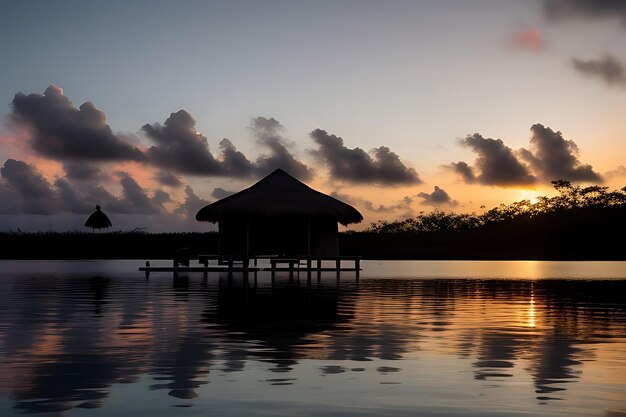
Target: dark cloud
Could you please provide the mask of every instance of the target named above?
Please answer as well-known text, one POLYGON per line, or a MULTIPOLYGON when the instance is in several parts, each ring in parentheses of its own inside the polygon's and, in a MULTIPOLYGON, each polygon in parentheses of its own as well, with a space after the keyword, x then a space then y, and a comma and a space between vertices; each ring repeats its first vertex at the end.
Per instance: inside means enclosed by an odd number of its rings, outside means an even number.
POLYGON ((52 186, 34 167, 24 162, 8 159, 0 170, 2 178, 0 182, 0 196, 3 200, 0 204, 0 213, 44 214, 49 215, 64 213, 75 213, 86 214, 92 212, 97 204, 101 206, 108 212, 113 213, 138 214, 160 214, 165 212, 163 204, 170 201, 169 194, 159 189, 150 197, 147 190, 143 188, 126 172, 116 172, 122 191, 122 197, 117 197, 113 195, 102 186, 92 181, 77 181, 68 177, 62 178, 57 178, 52 186))
POLYGON ((12 201, 11 208, 22 213, 31 214, 49 214, 57 212, 61 206, 58 198, 50 183, 33 167, 23 162, 12 159, 8 159, 0 170, 0 174, 3 180, 3 198, 12 201))
POLYGON ((91 213, 98 204, 109 213, 150 215, 165 213, 164 203, 171 201, 169 194, 161 190, 156 190, 152 196, 148 196, 148 191, 142 187, 127 172, 117 172, 116 175, 122 188, 122 197, 114 196, 102 186, 94 183, 74 182, 64 178, 56 179, 55 186, 58 200, 62 202, 61 211, 84 214, 91 213))
POLYGON ((227 190, 220 187, 217 187, 212 191, 211 196, 212 197, 219 200, 229 196, 235 193, 234 191, 227 190))
POLYGON ((120 184, 122 187, 122 197, 115 202, 110 208, 111 212, 141 214, 156 214, 164 211, 162 204, 169 200, 169 196, 164 191, 158 191, 153 197, 149 197, 146 190, 139 185, 127 172, 118 172, 117 175, 120 179, 120 184))
POLYGON ((209 201, 203 199, 196 195, 192 187, 187 185, 185 188, 185 199, 174 211, 174 215, 178 217, 178 222, 186 226, 186 229, 197 230, 200 228, 195 218, 196 215, 199 210, 210 203, 209 201))
POLYGON ((125 160, 143 161, 144 156, 140 150, 117 137, 106 123, 105 115, 90 102, 86 102, 78 108, 64 95, 61 88, 54 86, 49 86, 43 95, 37 94, 25 95, 21 93, 16 94, 12 102, 12 108, 11 119, 28 130, 31 134, 30 145, 41 154, 54 159, 63 160, 120 161, 125 160))
POLYGON ((67 178, 72 180, 95 181, 100 181, 104 180, 108 178, 95 164, 75 161, 70 162, 63 163, 63 169, 67 178))
POLYGON ((579 151, 577 145, 571 140, 564 139, 560 131, 555 132, 551 129, 540 124, 536 124, 531 127, 531 150, 522 149, 521 156, 529 162, 534 169, 537 175, 547 181, 558 180, 558 179, 572 181, 601 181, 600 175, 594 172, 591 165, 582 165, 577 157, 579 151))
POLYGON ((472 167, 465 162, 460 161, 455 163, 450 164, 449 168, 453 171, 461 176, 465 182, 469 183, 473 183, 477 181, 472 167))
POLYGON ((312 170, 293 155, 288 148, 292 146, 280 133, 284 130, 282 125, 274 118, 257 117, 252 120, 251 129, 259 142, 270 150, 269 155, 265 155, 258 158, 256 162, 256 171, 259 176, 264 176, 279 168, 302 180, 308 180, 312 178, 312 170))
POLYGON ((456 201, 451 199, 448 193, 436 185, 433 192, 431 193, 422 192, 416 195, 422 199, 421 203, 427 205, 439 206, 442 205, 456 205, 459 203, 456 201))
POLYGON ((622 0, 544 0, 543 4, 545 13, 548 18, 552 20, 561 20, 569 18, 583 18, 594 19, 615 18, 621 20, 622 24, 626 25, 626 3, 622 0))
POLYGON ((161 189, 151 192, 143 188, 127 172, 115 172, 111 178, 116 178, 122 190, 121 196, 115 196, 101 185, 93 181, 77 181, 64 177, 56 179, 52 186, 34 167, 23 162, 9 159, 0 170, 0 215, 10 215, 2 218, 3 226, 19 227, 25 230, 81 229, 87 215, 93 212, 97 204, 109 215, 116 229, 141 227, 161 231, 192 231, 201 229, 194 217, 198 210, 210 202, 197 196, 191 187, 185 186, 185 199, 170 212, 165 209, 164 204, 172 202, 169 194, 161 189))
POLYGON ((238 151, 230 140, 224 138, 219 144, 221 150, 222 168, 225 173, 225 175, 235 177, 246 177, 251 175, 255 172, 256 168, 252 162, 248 160, 244 154, 238 151))
POLYGON ((207 138, 195 130, 196 121, 188 112, 181 110, 170 115, 163 125, 157 124, 147 124, 142 127, 143 132, 157 145, 149 148, 147 153, 151 162, 160 167, 191 175, 222 175, 222 170, 220 164, 210 152, 207 138))
POLYGON ((111 207, 111 202, 115 201, 115 197, 110 194, 101 187, 90 185, 77 186, 69 180, 63 178, 59 178, 55 182, 56 191, 60 201, 62 201, 64 210, 71 213, 75 213, 86 214, 92 212, 97 204, 106 208, 111 207), (78 192, 78 188, 84 189, 78 192), (98 198, 94 198, 96 194, 98 198), (87 190, 92 191, 87 193, 87 190))
POLYGON ((17 201, 13 190, 3 178, 0 182, 0 215, 13 214, 20 213, 19 201, 17 201))
POLYGON ((498 139, 484 138, 479 133, 468 136, 460 142, 464 145, 469 147, 478 155, 474 167, 470 168, 468 164, 462 161, 452 165, 452 169, 461 174, 466 181, 471 182, 476 182, 485 185, 489 185, 502 187, 530 185, 535 182, 535 177, 531 175, 526 166, 519 161, 511 148, 507 147, 502 140, 498 139))
POLYGON ((358 197, 352 197, 348 195, 333 191, 329 195, 339 200, 352 205, 358 208, 363 208, 366 210, 379 213, 392 212, 403 210, 410 210, 410 207, 414 200, 411 196, 406 196, 396 204, 388 205, 376 205, 371 201, 358 197))
POLYGON ((183 185, 179 177, 170 172, 164 171, 159 171, 154 178, 160 184, 166 186, 175 187, 179 187, 183 185))
POLYGON ((572 59, 573 68, 577 70, 581 74, 592 77, 596 77, 602 80, 610 86, 619 86, 626 87, 626 68, 623 63, 622 63, 610 54, 607 54, 600 59, 582 60, 575 58, 572 59))
POLYGON ((330 168, 331 176, 335 179, 356 183, 371 183, 391 185, 404 184, 417 184, 421 182, 415 170, 404 165, 400 160, 399 156, 388 148, 384 146, 373 149, 370 154, 359 148, 350 149, 345 146, 342 138, 320 129, 316 129, 310 133, 311 138, 319 145, 319 149, 311 152, 330 168))
POLYGON ((159 167, 185 174, 201 176, 220 176, 245 177, 253 174, 253 165, 242 153, 237 151, 234 146, 229 140, 225 139, 220 142, 221 154, 222 159, 216 159, 210 151, 207 138, 195 129, 196 121, 188 112, 181 110, 170 115, 163 125, 157 124, 147 124, 142 127, 143 132, 157 144, 148 149, 147 154, 150 162, 159 167))

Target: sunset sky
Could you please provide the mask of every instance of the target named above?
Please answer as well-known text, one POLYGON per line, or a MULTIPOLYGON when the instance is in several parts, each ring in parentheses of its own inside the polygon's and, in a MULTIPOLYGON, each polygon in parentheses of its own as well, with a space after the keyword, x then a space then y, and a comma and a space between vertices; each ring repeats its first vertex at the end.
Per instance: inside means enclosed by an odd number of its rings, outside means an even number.
POLYGON ((144 228, 148 231, 208 230, 209 225, 196 223, 194 215, 201 206, 248 186, 276 168, 282 168, 313 187, 354 205, 366 218, 357 230, 376 220, 401 218, 436 209, 469 212, 553 192, 549 181, 559 179, 620 189, 626 182, 626 2, 602 0, 351 1, 65 1, 49 2, 23 0, 3 2, 0 14, 0 166, 0 230, 82 230, 87 215, 100 203, 116 229, 144 228))

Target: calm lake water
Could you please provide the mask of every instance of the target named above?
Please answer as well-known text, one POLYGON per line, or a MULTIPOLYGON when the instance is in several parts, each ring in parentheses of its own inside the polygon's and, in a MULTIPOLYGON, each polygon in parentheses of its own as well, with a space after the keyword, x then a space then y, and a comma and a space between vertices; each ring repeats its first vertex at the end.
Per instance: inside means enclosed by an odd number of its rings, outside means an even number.
POLYGON ((43 262, 0 261, 0 416, 27 414, 63 416, 357 416, 626 416, 626 262, 389 262, 365 261, 359 281, 352 273, 313 275, 309 286, 305 272, 290 280, 288 273, 278 274, 273 286, 269 275, 259 274, 257 280, 215 275, 189 274, 175 279, 168 273, 153 273, 148 279, 136 269, 145 261, 43 262))

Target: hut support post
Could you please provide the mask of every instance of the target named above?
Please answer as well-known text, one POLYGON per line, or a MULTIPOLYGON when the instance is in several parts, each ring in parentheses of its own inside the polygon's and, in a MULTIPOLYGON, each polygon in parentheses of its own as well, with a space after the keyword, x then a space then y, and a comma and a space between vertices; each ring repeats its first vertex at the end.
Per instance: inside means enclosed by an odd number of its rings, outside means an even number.
POLYGON ((250 216, 247 216, 246 221, 246 243, 243 266, 247 269, 249 262, 249 256, 250 252, 249 247, 250 225, 250 216))
POLYGON ((311 257, 311 217, 309 216, 307 216, 307 256, 311 257))

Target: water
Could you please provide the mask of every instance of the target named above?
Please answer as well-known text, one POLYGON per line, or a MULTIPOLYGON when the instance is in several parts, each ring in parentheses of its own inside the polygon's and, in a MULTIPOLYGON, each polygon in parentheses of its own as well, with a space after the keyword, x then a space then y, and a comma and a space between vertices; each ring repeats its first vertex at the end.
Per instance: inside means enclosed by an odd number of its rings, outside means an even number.
POLYGON ((174 280, 171 274, 154 274, 147 280, 137 269, 144 261, 59 262, 2 261, 0 269, 0 416, 31 414, 58 416, 243 416, 458 416, 626 416, 626 262, 364 262, 360 279, 345 273, 338 282, 334 273, 312 276, 310 287, 304 272, 290 280, 288 274, 278 275, 273 287, 269 276, 261 274, 247 286, 241 277, 189 275, 174 280))

